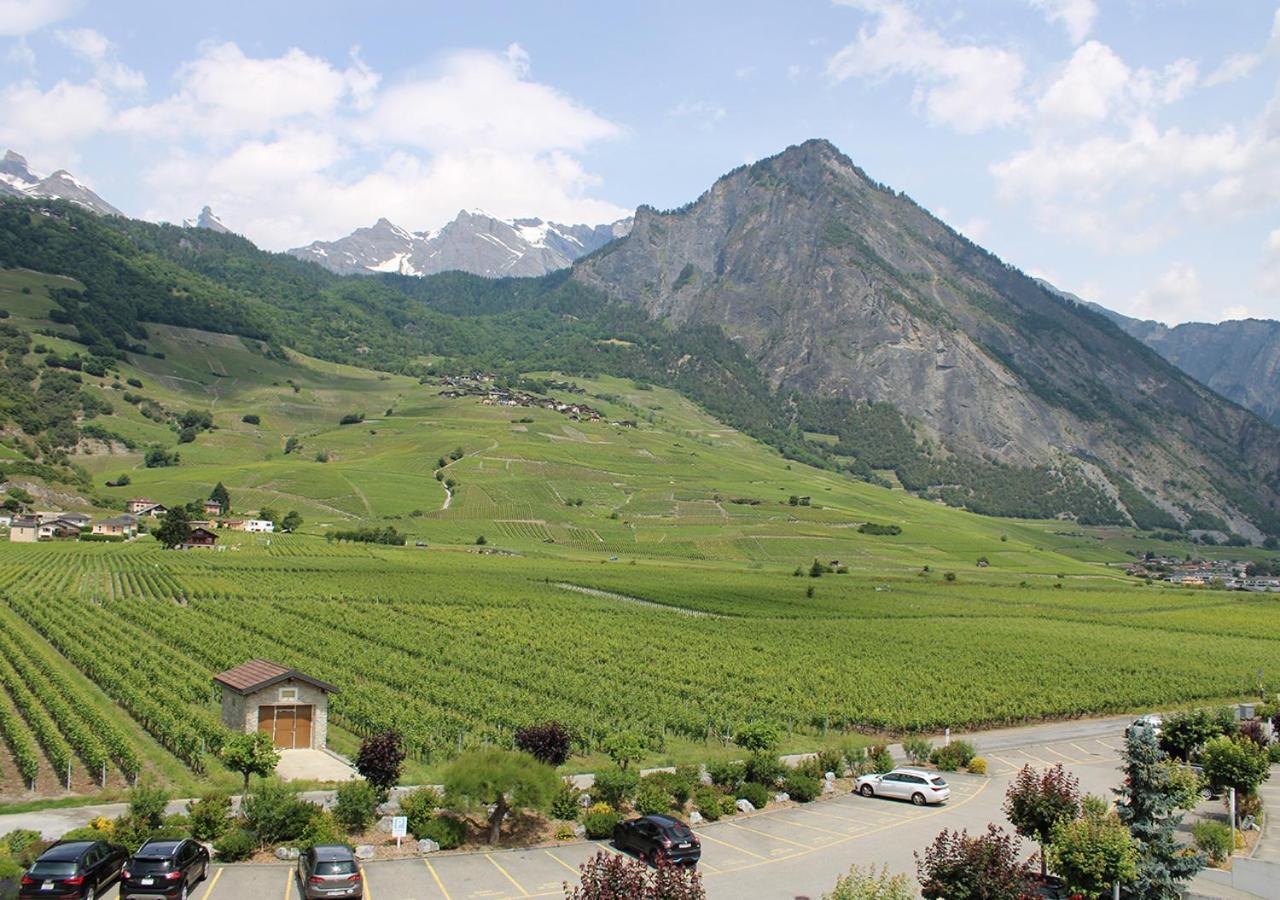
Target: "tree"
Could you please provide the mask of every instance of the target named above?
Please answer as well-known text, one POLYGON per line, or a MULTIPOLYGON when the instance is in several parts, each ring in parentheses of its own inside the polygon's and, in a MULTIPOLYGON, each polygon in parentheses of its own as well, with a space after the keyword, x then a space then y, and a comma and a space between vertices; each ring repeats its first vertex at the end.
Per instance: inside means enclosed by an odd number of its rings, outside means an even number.
POLYGON ((230 512, 231 508, 231 500, 229 492, 220 480, 210 492, 209 499, 218 503, 224 514, 230 512))
POLYGON ((698 873, 695 868, 661 864, 653 871, 645 863, 617 854, 602 851, 580 866, 580 883, 575 886, 565 883, 564 888, 566 900, 702 900, 706 896, 698 873))
POLYGON ((1124 783, 1117 790, 1116 814, 1120 822, 1128 827, 1135 841, 1139 854, 1138 868, 1132 884, 1135 895, 1148 900, 1178 900, 1182 894, 1181 884, 1189 879, 1204 866, 1204 855, 1184 853, 1175 839, 1175 832, 1183 816, 1178 809, 1178 791, 1172 783, 1165 762, 1168 757, 1159 747, 1152 728, 1130 729, 1126 737, 1123 761, 1124 783))
POLYGON ((1047 876, 1046 847, 1050 844, 1053 826, 1062 820, 1071 821, 1079 815, 1081 802, 1077 779, 1065 770, 1060 763, 1039 774, 1032 766, 1023 766, 1007 789, 1004 812, 1019 835, 1036 840, 1041 846, 1041 876, 1047 876))
POLYGON ((391 788, 398 783, 406 755, 401 734, 393 729, 365 737, 361 744, 355 760, 356 768, 360 775, 378 791, 381 798, 388 797, 391 788))
POLYGON ((646 749, 640 735, 630 730, 624 730, 606 737, 602 743, 601 748, 610 759, 622 769, 626 770, 630 763, 638 761, 644 756, 646 749))
POLYGON ((1053 826, 1048 852, 1054 872, 1064 880, 1070 892, 1088 898, 1103 898, 1109 896, 1113 886, 1131 881, 1137 875, 1139 855, 1137 846, 1130 832, 1113 813, 1088 812, 1074 821, 1061 820, 1053 826))
POLYGON ((1234 788, 1238 795, 1253 796, 1261 783, 1269 777, 1270 763, 1268 752, 1250 739, 1219 736, 1208 741, 1203 748, 1201 760, 1205 775, 1211 784, 1220 788, 1234 788))
POLYGON ((777 727, 770 723, 757 720, 739 727, 733 736, 733 740, 736 745, 751 753, 777 750, 780 739, 777 727))
POLYGON ((175 506, 167 510, 161 523, 153 532, 154 537, 167 548, 171 549, 184 543, 189 539, 191 532, 190 519, 184 507, 175 506))
POLYGON ((855 865, 848 873, 837 880, 834 890, 830 893, 823 895, 823 900, 913 900, 915 894, 907 876, 900 874, 890 876, 887 865, 878 870, 869 866, 865 872, 855 865))
POLYGON ((989 825, 986 834, 970 837, 966 831, 954 832, 943 830, 922 856, 916 853, 917 871, 922 896, 928 900, 1020 900, 1027 888, 1026 874, 1019 859, 1018 841, 994 825, 989 825))
POLYGON ((1195 710, 1172 715, 1164 722, 1159 739, 1160 749, 1181 761, 1190 761, 1203 745, 1212 738, 1223 733, 1221 725, 1208 710, 1195 710))
POLYGON ((222 761, 228 769, 243 775, 242 804, 248 791, 250 776, 257 775, 264 778, 273 773, 280 759, 280 755, 275 749, 269 736, 263 732, 255 732, 251 734, 235 734, 228 738, 223 745, 220 756, 222 761))
POLYGON ((281 521, 281 529, 286 532, 293 532, 303 524, 303 519, 297 510, 290 510, 281 521))
POLYGON ((444 770, 443 781, 446 797, 450 803, 464 810, 488 809, 489 844, 498 843, 502 824, 509 811, 520 808, 547 809, 559 788, 560 780, 552 768, 523 752, 492 748, 464 754, 454 759, 444 770))
POLYGON ((516 748, 530 754, 536 759, 553 767, 563 765, 569 757, 572 745, 572 735, 568 729, 556 720, 524 727, 516 732, 514 740, 516 748))

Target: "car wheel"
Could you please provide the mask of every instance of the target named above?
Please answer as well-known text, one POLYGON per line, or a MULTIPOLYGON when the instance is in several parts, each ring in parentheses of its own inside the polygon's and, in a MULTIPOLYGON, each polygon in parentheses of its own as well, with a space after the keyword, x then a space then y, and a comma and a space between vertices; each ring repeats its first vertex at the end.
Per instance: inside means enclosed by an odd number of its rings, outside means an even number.
POLYGON ((1205 787, 1200 792, 1200 799, 1207 801, 1214 799, 1214 793, 1211 787, 1205 787))
POLYGON ((85 896, 83 900, 95 900, 96 896, 96 890, 94 886, 89 887, 85 896))
POLYGON ((188 900, 188 887, 184 882, 179 896, 179 900, 188 900))
POLYGON ((874 788, 869 784, 864 784, 858 789, 861 796, 869 798, 874 796, 874 788))
POLYGON ((911 800, 912 803, 917 806, 922 806, 926 804, 926 799, 922 793, 917 792, 912 795, 911 800))
POLYGON ((200 878, 200 882, 207 880, 209 872, 209 863, 207 860, 203 863, 200 878))

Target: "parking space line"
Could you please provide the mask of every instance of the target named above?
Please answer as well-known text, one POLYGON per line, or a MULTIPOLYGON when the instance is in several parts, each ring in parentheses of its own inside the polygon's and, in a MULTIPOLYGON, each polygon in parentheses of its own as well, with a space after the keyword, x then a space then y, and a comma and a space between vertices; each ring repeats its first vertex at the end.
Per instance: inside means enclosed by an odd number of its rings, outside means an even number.
POLYGON ((213 878, 209 882, 201 899, 202 900, 209 900, 214 888, 221 877, 223 873, 224 869, 220 867, 215 872, 213 878))
POLYGON ((799 842, 750 827, 731 822, 725 822, 726 825, 773 840, 804 849, 811 849, 814 845, 799 842))
POLYGON ((286 874, 285 889, 284 900, 290 900, 292 894, 293 882, 293 876, 294 874, 291 868, 286 874))
POLYGON ((1094 742, 1113 751, 1117 752, 1121 752, 1123 748, 1117 747, 1100 739, 1094 739, 1094 742))
POLYGON ((1016 763, 1005 758, 994 754, 991 756, 998 761, 1012 768, 1017 769, 1018 767, 1016 763))
POLYGON ((529 892, 514 878, 510 874, 491 854, 485 854, 485 858, 519 891, 522 896, 529 897, 529 892))
POLYGON ((836 837, 843 838, 849 836, 849 832, 839 832, 817 826, 810 825, 779 816, 772 820, 791 826, 805 829, 836 837))
POLYGON ((770 858, 711 836, 703 832, 695 832, 702 838, 723 846, 735 851, 743 853, 759 860, 770 861, 770 858))
POLYGON ((1075 763, 1081 762, 1081 761, 1068 756, 1050 746, 1046 745, 1042 748, 1055 754, 1068 762, 1075 763))
POLYGON ((801 811, 806 814, 843 823, 843 824, 870 827, 880 824, 880 822, 862 822, 850 817, 836 815, 812 809, 805 808, 801 811))
POLYGON ((453 900, 445 887, 439 875, 429 859, 424 856, 423 861, 425 866, 431 875, 438 889, 439 889, 445 900, 453 900))
POLYGON ((563 860, 561 859, 549 850, 545 851, 545 852, 550 858, 558 863, 562 866, 575 874, 575 876, 581 875, 580 871, 563 860))
POLYGON ((1074 747, 1078 751, 1087 756, 1094 756, 1101 755, 1094 751, 1090 751, 1073 742, 1070 742, 1070 746, 1074 747))
POLYGON ((1016 752, 1018 752, 1027 757, 1045 766, 1050 766, 1053 764, 1048 761, 1036 756, 1025 749, 1021 748, 1017 748, 1016 752))
POLYGON ((364 865, 360 865, 359 868, 363 884, 363 896, 364 900, 372 900, 372 893, 365 869, 364 865))

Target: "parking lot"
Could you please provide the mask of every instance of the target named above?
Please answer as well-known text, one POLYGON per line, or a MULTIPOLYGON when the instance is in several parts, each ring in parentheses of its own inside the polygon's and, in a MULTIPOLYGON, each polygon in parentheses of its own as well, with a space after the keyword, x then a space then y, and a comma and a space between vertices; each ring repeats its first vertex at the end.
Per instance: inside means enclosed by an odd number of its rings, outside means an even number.
MULTIPOLYGON (((886 864, 894 871, 914 873, 913 853, 925 847, 942 828, 980 830, 989 822, 1004 823, 1000 808, 1010 776, 1024 765, 1043 767, 1060 762, 1079 777, 1083 791, 1107 795, 1118 782, 1119 731, 1110 730, 1094 738, 1065 731, 1060 738, 1029 743, 1018 736, 977 742, 991 769, 987 778, 958 773, 945 775, 953 787, 950 802, 938 807, 916 808, 908 803, 846 794, 804 805, 766 811, 696 827, 704 849, 700 869, 710 898, 789 898, 821 896, 850 865, 886 864)), ((602 849, 616 853, 604 843, 581 843, 541 849, 467 854, 447 854, 421 859, 375 862, 365 864, 366 900, 506 900, 510 898, 563 896, 563 882, 577 880, 578 866, 602 849)), ((192 900, 296 900, 299 896, 291 865, 216 867, 209 880, 192 891, 192 900)), ((114 888, 105 899, 115 899, 114 888)))

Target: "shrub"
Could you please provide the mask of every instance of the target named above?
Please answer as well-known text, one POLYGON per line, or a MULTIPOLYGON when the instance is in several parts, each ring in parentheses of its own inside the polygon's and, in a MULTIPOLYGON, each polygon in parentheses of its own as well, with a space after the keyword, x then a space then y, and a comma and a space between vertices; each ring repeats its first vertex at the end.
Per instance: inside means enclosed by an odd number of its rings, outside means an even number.
POLYGON ((770 787, 775 786, 787 771, 785 767, 777 756, 766 752, 757 752, 751 754, 746 763, 745 770, 745 779, 754 782, 770 787))
POLYGON ((955 582, 957 577, 954 572, 945 572, 944 575, 944 580, 948 582, 955 582))
POLYGON ((770 788, 760 783, 748 781, 743 783, 737 792, 738 799, 745 799, 757 809, 762 809, 767 806, 772 796, 770 788))
POLYGON ((265 846, 296 840, 301 837, 310 821, 319 810, 318 805, 303 800, 295 789, 276 779, 268 779, 261 782, 247 795, 243 807, 243 812, 246 823, 256 834, 261 844, 265 846))
POLYGON ((646 863, 613 853, 602 851, 581 866, 581 875, 578 884, 564 884, 566 900, 604 900, 608 898, 626 898, 632 900, 703 900, 706 894, 697 871, 692 867, 661 865, 651 870, 646 863))
POLYGON ((968 772, 977 775, 986 775, 988 770, 987 762, 984 757, 974 756, 967 765, 968 772))
POLYGON ((420 833, 425 829, 433 817, 436 809, 442 804, 443 798, 435 789, 428 787, 421 787, 401 797, 399 803, 401 813, 406 817, 408 830, 417 838, 421 839, 424 835, 420 833))
POLYGON ((317 810, 307 822, 297 841, 297 846, 301 849, 305 850, 321 844, 333 844, 340 841, 339 826, 332 814, 322 810, 317 810))
MULTIPOLYGON (((71 830, 62 835, 59 839, 61 841, 91 841, 103 839, 105 836, 103 832, 90 826, 83 826, 71 830)), ((131 845, 127 848, 131 850, 135 848, 131 845)))
POLYGON ((907 876, 900 874, 891 876, 886 865, 878 870, 869 866, 865 872, 855 865, 850 869, 849 873, 839 878, 832 892, 823 896, 823 900, 912 900, 916 895, 907 876))
POLYGON ((668 812, 673 804, 672 796, 663 779, 653 776, 649 776, 641 779, 636 792, 633 805, 636 811, 643 815, 653 815, 668 812))
POLYGON ((634 796, 639 783, 639 774, 634 770, 627 770, 614 765, 604 769, 596 775, 592 794, 615 808, 620 808, 634 796))
POLYGON ((457 818, 442 814, 437 814, 425 823, 419 832, 414 832, 416 838, 434 840, 444 850, 454 849, 463 844, 467 836, 467 827, 465 822, 457 818))
POLYGON ((129 814, 152 828, 159 827, 163 822, 165 810, 169 800, 167 791, 153 782, 143 781, 128 792, 128 802, 129 814))
POLYGON ((397 731, 389 730, 365 738, 362 742, 356 757, 356 769, 379 793, 379 798, 385 798, 392 787, 398 783, 406 754, 404 749, 402 737, 397 731))
POLYGON ((254 425, 260 425, 261 421, 260 417, 256 414, 245 414, 241 420, 244 423, 254 425))
POLYGON ((522 728, 516 732, 514 740, 516 748, 526 752, 548 765, 559 766, 566 762, 571 752, 573 738, 571 732, 559 722, 550 721, 522 728))
POLYGON ((229 796, 220 792, 208 792, 199 799, 188 803, 187 808, 192 839, 203 842, 211 842, 221 837, 226 831, 230 824, 231 801, 229 796))
POLYGON ((786 778, 783 787, 792 800, 801 803, 809 803, 818 797, 821 789, 821 781, 817 778, 806 774, 794 773, 786 778))
POLYGON ((337 787, 333 815, 335 822, 349 833, 359 833, 367 830, 374 821, 375 809, 378 804, 377 790, 366 781, 362 779, 345 782, 337 787))
POLYGON ((946 746, 935 748, 930 755, 929 760, 940 769, 944 771, 955 771, 968 765, 976 755, 974 748, 967 741, 957 740, 946 746))
POLYGON ((623 818, 620 814, 606 807, 602 809, 602 803, 590 808, 582 820, 588 838, 595 840, 606 839, 612 837, 614 829, 623 818))
POLYGON ((16 857, 23 857, 29 849, 42 843, 41 832, 29 829, 16 829, 5 834, 0 840, 0 852, 5 851, 16 857))
POLYGON ((682 808, 690 799, 694 790, 700 783, 700 773, 698 767, 691 765, 683 765, 677 767, 675 772, 670 775, 669 784, 672 796, 677 806, 682 808))
POLYGON ((733 736, 734 743, 750 753, 754 753, 776 749, 779 743, 779 735, 777 727, 770 723, 759 721, 754 721, 741 726, 733 736))
POLYGON ((365 417, 363 413, 349 413, 342 416, 338 423, 342 426, 362 423, 365 417))
POLYGON ((1252 795, 1262 781, 1269 777, 1269 753, 1247 738, 1219 736, 1211 739, 1204 746, 1201 757, 1205 775, 1214 786, 1235 788, 1238 794, 1252 795))
POLYGON ((840 777, 844 775, 845 767, 844 755, 838 750, 828 749, 820 751, 817 755, 816 761, 822 773, 831 772, 840 777))
POLYGON ((1268 750, 1269 759, 1272 764, 1280 763, 1280 744, 1272 744, 1268 750))
POLYGON ((891 771, 895 765, 892 756, 885 745, 875 745, 867 749, 867 759, 870 764, 872 772, 882 773, 891 771))
POLYGON ((214 850, 219 860, 223 862, 239 862, 247 859, 254 853, 258 846, 258 841, 253 833, 243 828, 235 828, 230 830, 214 842, 214 850))
POLYGON ((1217 863, 1225 861, 1230 855, 1233 849, 1231 830, 1229 826, 1220 822, 1206 820, 1195 823, 1192 827, 1192 832, 1197 848, 1209 855, 1210 859, 1217 863))
POLYGON ((726 812, 732 809, 732 800, 713 787, 700 785, 694 789, 692 799, 694 806, 707 821, 716 821, 726 812))
POLYGON ((918 736, 912 736, 903 740, 902 744, 904 752, 911 761, 918 765, 926 763, 929 759, 933 749, 931 743, 925 738, 918 736))
POLYGON ((735 789, 745 779, 746 773, 745 763, 738 761, 721 761, 708 764, 707 770, 713 784, 720 787, 735 789))
POLYGON ((559 790, 552 801, 550 811, 553 818, 568 821, 577 821, 581 812, 580 798, 583 793, 568 780, 564 780, 559 790))
POLYGON ((1027 894, 1027 874, 1020 860, 1017 840, 994 825, 989 825, 986 832, 971 836, 965 831, 958 832, 942 831, 923 854, 916 854, 918 880, 921 885, 921 895, 928 900, 947 900, 951 898, 983 898, 987 900, 1019 900, 1027 894))

